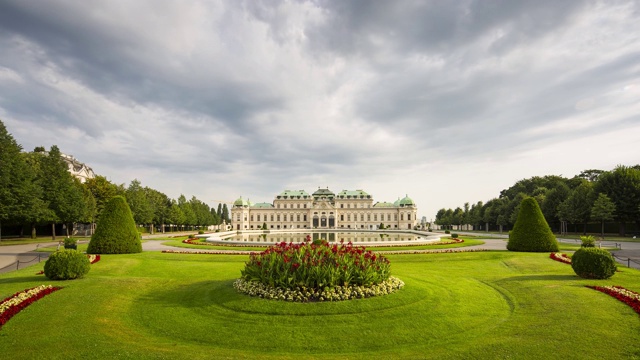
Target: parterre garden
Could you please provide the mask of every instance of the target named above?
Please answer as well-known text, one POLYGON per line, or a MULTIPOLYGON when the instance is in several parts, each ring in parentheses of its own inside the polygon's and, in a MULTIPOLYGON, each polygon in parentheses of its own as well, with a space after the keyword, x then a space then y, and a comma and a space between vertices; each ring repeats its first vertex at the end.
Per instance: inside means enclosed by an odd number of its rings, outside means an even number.
MULTIPOLYGON (((634 292, 640 290, 639 271, 620 267, 611 278, 587 279, 577 276, 570 257, 542 252, 510 252, 504 251, 384 255, 350 249, 342 251, 320 244, 293 247, 283 244, 280 250, 267 251, 267 256, 179 254, 150 252, 102 256, 77 280, 51 281, 41 274, 42 264, 0 276, 0 299, 47 283, 61 288, 25 308, 0 328, 0 348, 12 358, 190 358, 424 358, 640 358, 640 295, 634 292), (340 271, 326 267, 323 274, 334 274, 339 283, 355 277, 362 284, 373 284, 391 274, 405 285, 379 296, 354 299, 321 299, 313 295, 301 302, 270 300, 236 291, 233 284, 241 277, 246 281, 260 278, 269 283, 268 273, 276 271, 281 287, 331 287, 314 275, 315 268, 309 266, 309 277, 291 277, 281 269, 302 269, 306 261, 310 266, 317 263, 344 266, 340 271), (347 271, 349 266, 359 266, 368 261, 358 274, 347 271), (258 262, 283 260, 268 266, 258 262)), ((608 264, 601 252, 589 250, 589 263, 608 264)))

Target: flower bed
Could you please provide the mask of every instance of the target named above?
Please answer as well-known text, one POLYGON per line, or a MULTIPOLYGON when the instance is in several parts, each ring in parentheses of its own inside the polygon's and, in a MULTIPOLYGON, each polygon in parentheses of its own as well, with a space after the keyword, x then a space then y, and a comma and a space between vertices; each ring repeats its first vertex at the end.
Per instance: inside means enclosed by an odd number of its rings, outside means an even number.
POLYGON ((306 242, 296 244, 283 242, 268 248, 263 252, 252 254, 241 273, 241 278, 233 284, 238 291, 249 295, 270 299, 305 302, 310 301, 335 301, 384 295, 401 288, 405 284, 398 279, 390 277, 390 261, 383 256, 351 243, 331 244, 321 240, 311 242, 309 235, 306 242))
MULTIPOLYGON (((386 255, 397 254, 429 254, 452 253, 479 252, 490 251, 486 249, 461 249, 456 248, 452 249, 419 250, 402 250, 376 251, 373 253, 378 254, 386 255)), ((235 251, 231 250, 188 251, 184 250, 162 250, 161 253, 188 254, 199 254, 222 255, 250 255, 259 254, 259 251, 253 251, 239 250, 235 251)))
POLYGON ((37 287, 36 287, 19 292, 3 300, 0 304, 0 328, 12 317, 32 303, 51 293, 61 289, 61 287, 54 287, 50 285, 42 285, 37 287))
POLYGON ((640 294, 620 286, 587 286, 589 288, 591 288, 609 295, 625 303, 631 307, 640 315, 640 294))
POLYGON ((553 253, 553 251, 550 255, 550 258, 556 261, 558 261, 567 264, 571 264, 571 259, 567 254, 561 253, 553 253))
POLYGON ((357 286, 353 285, 345 286, 336 286, 332 288, 319 289, 307 288, 303 286, 288 289, 273 287, 254 281, 246 281, 242 279, 236 280, 233 285, 236 290, 247 295, 268 299, 280 300, 296 302, 325 301, 340 301, 354 299, 358 299, 389 294, 403 287, 405 282, 397 278, 391 276, 387 279, 379 284, 368 286, 357 286))
POLYGON ((94 254, 89 254, 87 255, 90 261, 90 264, 93 264, 99 262, 101 258, 99 254, 93 255, 94 254))
POLYGON ((162 253, 186 254, 199 254, 222 255, 250 255, 260 253, 256 251, 242 251, 224 250, 220 250, 198 251, 175 250, 162 250, 162 253))

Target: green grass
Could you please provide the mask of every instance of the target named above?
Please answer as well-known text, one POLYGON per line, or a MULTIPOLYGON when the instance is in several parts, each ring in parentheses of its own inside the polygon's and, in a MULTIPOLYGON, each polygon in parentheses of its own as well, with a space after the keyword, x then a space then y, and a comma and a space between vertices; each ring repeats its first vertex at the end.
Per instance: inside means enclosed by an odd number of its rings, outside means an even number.
MULTIPOLYGON (((29 238, 14 238, 9 240, 5 239, 0 242, 0 246, 18 245, 33 244, 43 243, 60 242, 64 242, 64 236, 58 236, 55 241, 50 237, 45 237, 33 239, 29 238)), ((89 237, 75 237, 76 239, 83 240, 89 240, 89 237)))
POLYGON ((51 284, 66 287, 33 304, 10 320, 0 331, 0 349, 12 359, 55 358, 161 358, 174 359, 245 358, 423 358, 446 359, 474 358, 576 358, 640 358, 640 318, 630 307, 605 294, 589 289, 583 285, 621 285, 640 292, 639 271, 623 268, 610 280, 586 280, 576 277, 570 266, 549 259, 547 253, 517 253, 503 251, 459 254, 389 255, 394 275, 406 281, 405 289, 388 296, 334 303, 290 303, 252 298, 237 293, 231 286, 247 260, 245 256, 163 254, 157 252, 123 255, 104 255, 84 279, 56 282, 34 274, 44 266, 40 264, 19 271, 0 275, 0 299, 36 285, 51 284))

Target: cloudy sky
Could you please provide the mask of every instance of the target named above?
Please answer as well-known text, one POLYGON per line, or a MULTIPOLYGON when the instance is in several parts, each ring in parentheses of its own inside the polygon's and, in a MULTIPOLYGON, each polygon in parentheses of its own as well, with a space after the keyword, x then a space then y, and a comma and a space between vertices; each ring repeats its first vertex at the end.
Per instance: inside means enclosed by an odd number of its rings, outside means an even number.
POLYGON ((381 201, 394 201, 408 193, 418 204, 420 214, 432 219, 439 208, 490 199, 519 179, 550 174, 573 176, 585 169, 611 169, 618 164, 640 164, 640 4, 634 1, 473 1, 314 1, 0 0, 0 118, 25 150, 56 145, 116 183, 129 184, 133 178, 174 198, 193 195, 212 205, 242 196, 255 202, 269 201, 283 189, 313 190, 327 186, 334 191, 364 189, 381 201))

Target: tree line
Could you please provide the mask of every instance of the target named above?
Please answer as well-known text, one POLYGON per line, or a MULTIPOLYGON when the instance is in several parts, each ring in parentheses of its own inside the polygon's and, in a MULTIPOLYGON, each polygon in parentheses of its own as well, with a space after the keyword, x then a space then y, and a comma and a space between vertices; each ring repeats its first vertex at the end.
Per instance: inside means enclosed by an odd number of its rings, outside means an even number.
POLYGON ((46 152, 43 146, 35 148, 33 152, 24 152, 0 119, 0 240, 3 226, 18 227, 22 237, 25 228, 30 229, 31 237, 36 237, 36 230, 44 225, 50 225, 52 234, 55 240, 57 225, 65 225, 67 237, 72 232, 74 224, 81 223, 92 224, 96 222, 106 202, 114 196, 121 195, 125 197, 135 220, 138 225, 148 227, 152 233, 157 227, 164 233, 166 225, 170 224, 189 229, 230 222, 230 215, 226 204, 218 204, 218 208, 211 208, 205 203, 194 196, 188 200, 183 194, 176 200, 157 190, 144 186, 135 178, 126 188, 124 184, 113 184, 103 176, 97 176, 82 183, 70 173, 58 147, 54 145, 46 152))
POLYGON ((534 197, 539 204, 546 220, 554 231, 567 231, 562 224, 572 224, 576 230, 581 226, 583 234, 587 232, 587 225, 598 223, 603 234, 605 223, 613 221, 617 223, 619 235, 626 236, 628 224, 635 223, 636 231, 640 230, 640 165, 629 166, 619 165, 611 171, 606 171, 594 169, 586 170, 571 178, 552 175, 519 180, 511 187, 501 191, 499 196, 484 203, 480 201, 470 206, 468 202, 455 209, 441 209, 436 213, 435 223, 445 227, 472 225, 475 230, 500 229, 511 229, 515 223, 521 201, 527 197, 534 197))

